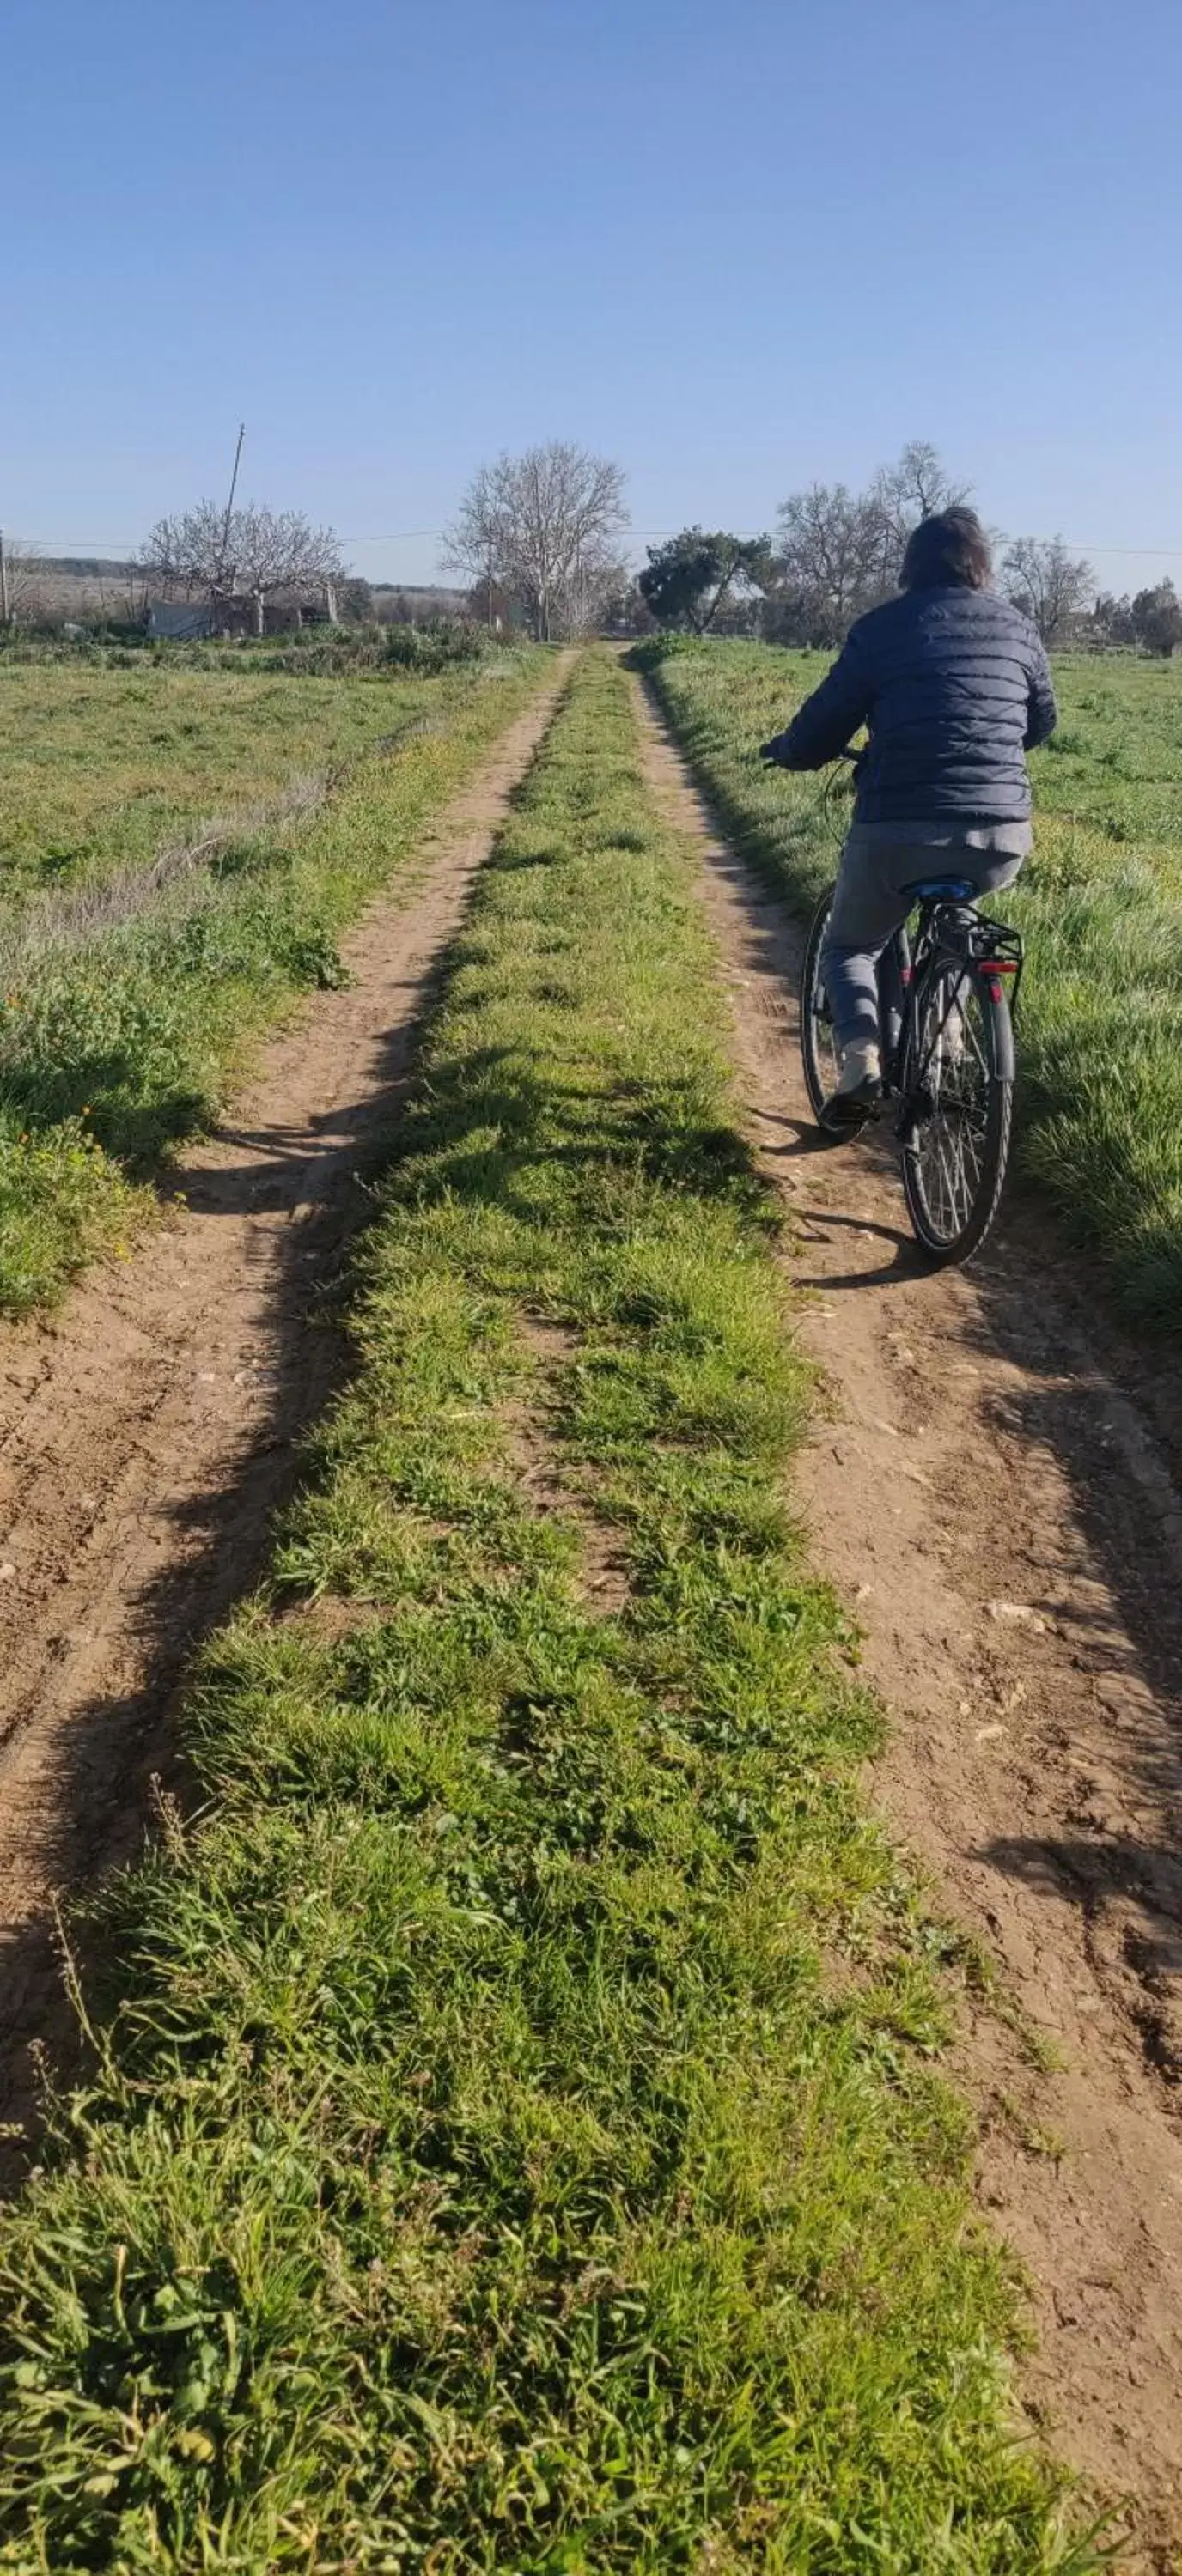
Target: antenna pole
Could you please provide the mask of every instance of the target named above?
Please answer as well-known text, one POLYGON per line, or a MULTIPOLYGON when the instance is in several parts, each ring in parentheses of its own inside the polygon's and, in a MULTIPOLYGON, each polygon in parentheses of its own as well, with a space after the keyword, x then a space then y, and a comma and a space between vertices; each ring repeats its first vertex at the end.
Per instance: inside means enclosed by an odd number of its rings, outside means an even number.
POLYGON ((245 424, 240 424, 238 434, 233 469, 223 525, 218 571, 220 588, 224 574, 226 555, 242 450, 245 436, 245 424))

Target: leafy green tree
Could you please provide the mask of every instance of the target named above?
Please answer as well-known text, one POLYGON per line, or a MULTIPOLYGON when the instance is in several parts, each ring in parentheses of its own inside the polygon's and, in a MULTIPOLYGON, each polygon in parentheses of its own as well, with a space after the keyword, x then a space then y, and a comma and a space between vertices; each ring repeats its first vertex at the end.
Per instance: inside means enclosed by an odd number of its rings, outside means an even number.
POLYGON ((352 624, 367 624, 375 622, 376 612, 372 585, 362 577, 350 576, 340 585, 338 592, 338 612, 343 621, 352 624))
POLYGON ((712 628, 740 581, 745 587, 764 590, 771 574, 770 543, 766 537, 742 538, 727 532, 706 532, 694 525, 660 546, 648 548, 648 564, 639 574, 638 587, 651 613, 662 626, 682 628, 700 634, 712 628))
POLYGON ((1089 623, 1089 641, 1101 649, 1133 646, 1138 640, 1132 604, 1127 594, 1119 597, 1109 593, 1100 593, 1096 599, 1089 623))
POLYGON ((1182 607, 1172 580, 1167 579, 1137 594, 1132 603, 1131 618, 1136 641, 1148 652, 1168 658, 1182 642, 1182 607))

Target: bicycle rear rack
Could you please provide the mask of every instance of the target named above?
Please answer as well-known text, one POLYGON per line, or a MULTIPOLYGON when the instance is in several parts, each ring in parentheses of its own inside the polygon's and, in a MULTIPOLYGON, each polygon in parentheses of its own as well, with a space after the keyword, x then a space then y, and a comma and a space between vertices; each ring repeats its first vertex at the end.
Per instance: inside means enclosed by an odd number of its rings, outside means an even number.
POLYGON ((1014 978, 1010 999, 1012 1012, 1016 1010, 1024 963, 1024 947, 1021 934, 1015 929, 979 913, 974 905, 946 903, 937 907, 932 916, 932 930, 937 953, 953 961, 971 964, 976 971, 998 984, 1003 976, 1014 978))

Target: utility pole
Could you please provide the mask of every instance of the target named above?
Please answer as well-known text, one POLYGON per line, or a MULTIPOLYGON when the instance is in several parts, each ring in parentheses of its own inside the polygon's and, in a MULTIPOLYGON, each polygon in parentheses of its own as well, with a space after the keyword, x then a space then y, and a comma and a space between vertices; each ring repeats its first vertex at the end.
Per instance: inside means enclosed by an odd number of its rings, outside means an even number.
POLYGON ((9 620, 9 603, 7 562, 5 553, 3 528, 0 528, 0 625, 7 627, 9 620))
POLYGON ((241 456, 245 433, 245 425, 241 424, 239 428, 230 487, 223 524, 218 570, 218 588, 222 587, 225 568, 225 559, 229 541, 229 536, 241 456))

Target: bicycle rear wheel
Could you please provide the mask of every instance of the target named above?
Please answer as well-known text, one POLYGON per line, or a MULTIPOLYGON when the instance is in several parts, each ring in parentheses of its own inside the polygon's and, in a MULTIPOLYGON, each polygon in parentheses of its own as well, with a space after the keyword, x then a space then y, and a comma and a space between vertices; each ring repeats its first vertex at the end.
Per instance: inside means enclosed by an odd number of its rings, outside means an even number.
POLYGON ((925 1252, 940 1265, 964 1262, 981 1246, 995 1220, 1005 1178, 1012 1129, 1013 1045, 1009 1007, 999 979, 957 964, 938 967, 919 996, 912 1065, 905 1091, 903 1134, 903 1184, 912 1227, 925 1252))
POLYGON ((821 953, 832 907, 834 889, 831 885, 819 900, 810 925, 801 980, 800 999, 800 1035, 804 1076, 811 1106, 820 1123, 825 1103, 835 1092, 840 1066, 833 1040, 832 1022, 820 967, 821 953))

